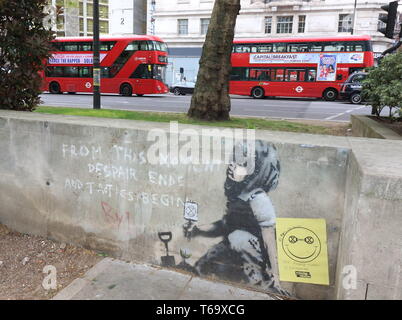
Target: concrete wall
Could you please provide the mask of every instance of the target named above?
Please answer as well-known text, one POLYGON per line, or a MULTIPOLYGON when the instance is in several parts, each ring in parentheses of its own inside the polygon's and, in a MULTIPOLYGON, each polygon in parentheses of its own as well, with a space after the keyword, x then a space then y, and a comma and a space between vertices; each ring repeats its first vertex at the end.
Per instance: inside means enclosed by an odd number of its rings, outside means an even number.
MULTIPOLYGON (((402 299, 401 271, 402 255, 402 235, 400 231, 402 226, 402 194, 401 143, 396 141, 384 141, 381 145, 376 144, 375 152, 366 146, 354 145, 354 150, 349 163, 344 217, 342 225, 341 241, 338 259, 337 282, 337 299, 402 299), (355 273, 357 277, 355 284, 348 282, 345 277, 355 273), (377 154, 384 153, 385 157, 372 156, 370 161, 366 155, 372 152, 377 154), (383 162, 375 163, 376 158, 383 162), (349 289, 344 287, 344 282, 349 289)), ((372 139, 373 143, 381 140, 372 139)))
MULTIPOLYGON (((153 142, 148 140, 150 129, 157 127, 169 131, 169 124, 19 113, 2 111, 0 117, 0 222, 20 232, 43 235, 57 240, 78 244, 104 252, 120 258, 168 266, 174 256, 174 265, 192 272, 205 258, 205 254, 222 247, 223 237, 185 236, 184 202, 191 201, 198 205, 198 226, 201 230, 226 217, 234 207, 234 213, 241 214, 250 209, 244 206, 236 213, 237 206, 227 207, 232 195, 224 190, 228 180, 227 165, 223 163, 211 165, 167 165, 150 163, 147 153, 153 142), (172 238, 168 243, 169 255, 161 239, 172 238)), ((276 217, 323 218, 327 224, 330 286, 282 283, 278 286, 302 298, 320 299, 343 298, 366 298, 361 294, 369 284, 368 297, 397 297, 389 293, 389 287, 398 288, 400 260, 402 256, 400 231, 402 220, 398 215, 402 206, 402 143, 395 141, 391 144, 383 140, 259 131, 256 138, 260 145, 267 148, 269 163, 262 162, 262 166, 272 165, 279 174, 278 188, 264 188, 265 195, 273 204, 276 217), (354 290, 345 290, 342 285, 344 264, 356 267, 359 286, 354 290)), ((231 281, 240 268, 231 262, 224 265, 223 277, 231 281)), ((191 128, 201 133, 202 127, 180 126, 181 130, 191 128)), ((257 227, 249 232, 257 236, 263 228, 257 227)), ((245 285, 255 285, 251 279, 243 279, 245 285)), ((208 275, 208 262, 201 275, 208 275)), ((200 154, 212 149, 200 147, 200 154)), ((235 223, 241 224, 243 219, 236 219, 235 223)), ((210 137, 207 132, 200 137, 210 137)))
POLYGON ((402 140, 402 136, 378 122, 365 116, 361 115, 351 115, 351 121, 353 134, 356 136, 371 138, 384 139, 398 140, 402 140))

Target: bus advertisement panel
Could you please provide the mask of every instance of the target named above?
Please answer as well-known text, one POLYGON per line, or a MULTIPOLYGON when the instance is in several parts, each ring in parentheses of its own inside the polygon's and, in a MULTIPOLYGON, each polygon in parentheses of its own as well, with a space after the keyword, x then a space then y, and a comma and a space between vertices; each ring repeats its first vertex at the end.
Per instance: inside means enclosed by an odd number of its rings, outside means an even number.
POLYGON ((336 77, 337 61, 337 54, 321 54, 319 60, 317 81, 336 81, 336 77))

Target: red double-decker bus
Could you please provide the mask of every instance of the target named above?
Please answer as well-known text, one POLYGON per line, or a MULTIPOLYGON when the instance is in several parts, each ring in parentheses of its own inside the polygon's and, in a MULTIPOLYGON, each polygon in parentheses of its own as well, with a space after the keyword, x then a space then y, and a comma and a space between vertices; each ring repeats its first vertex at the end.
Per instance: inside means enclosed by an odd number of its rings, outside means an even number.
POLYGON ((256 98, 263 98, 267 96, 302 97, 310 97, 323 98, 328 101, 333 101, 338 97, 342 84, 351 73, 374 65, 374 60, 370 36, 346 36, 342 37, 297 38, 253 39, 243 39, 234 41, 231 59, 232 69, 230 80, 230 94, 247 95, 256 98))
MULTIPOLYGON (((101 82, 101 93, 114 93, 129 96, 133 94, 140 96, 147 94, 162 94, 168 92, 168 87, 165 83, 166 68, 168 60, 166 44, 159 37, 135 35, 131 36, 106 36, 100 38, 101 82)), ((52 93, 60 93, 93 92, 93 39, 89 37, 66 37, 54 39, 54 51, 46 63, 46 68, 44 73, 42 90, 52 93)))

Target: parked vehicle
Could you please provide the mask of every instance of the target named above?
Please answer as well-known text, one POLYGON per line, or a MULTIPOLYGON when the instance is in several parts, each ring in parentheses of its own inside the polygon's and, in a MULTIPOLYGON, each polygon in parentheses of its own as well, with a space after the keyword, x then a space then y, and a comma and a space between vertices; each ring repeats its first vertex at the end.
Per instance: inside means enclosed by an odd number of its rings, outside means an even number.
POLYGON ((352 74, 351 74, 343 85, 342 85, 340 93, 340 97, 345 100, 349 100, 352 104, 360 104, 362 101, 362 81, 367 77, 367 73, 365 72, 356 72, 352 74))
POLYGON ((174 95, 179 95, 192 94, 194 91, 195 86, 195 82, 189 81, 181 81, 183 82, 178 82, 174 84, 170 87, 170 92, 174 93, 174 95))

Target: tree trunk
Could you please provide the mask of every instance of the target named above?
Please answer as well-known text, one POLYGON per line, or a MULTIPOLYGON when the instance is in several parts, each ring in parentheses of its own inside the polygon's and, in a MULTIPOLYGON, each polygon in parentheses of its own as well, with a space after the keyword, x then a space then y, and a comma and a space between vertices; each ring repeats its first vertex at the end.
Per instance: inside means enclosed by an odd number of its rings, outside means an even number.
POLYGON ((188 117, 204 120, 229 120, 229 113, 231 107, 229 93, 229 77, 231 70, 231 56, 235 25, 237 16, 240 10, 240 0, 215 0, 214 6, 200 61, 200 67, 190 108, 188 112, 188 117))

